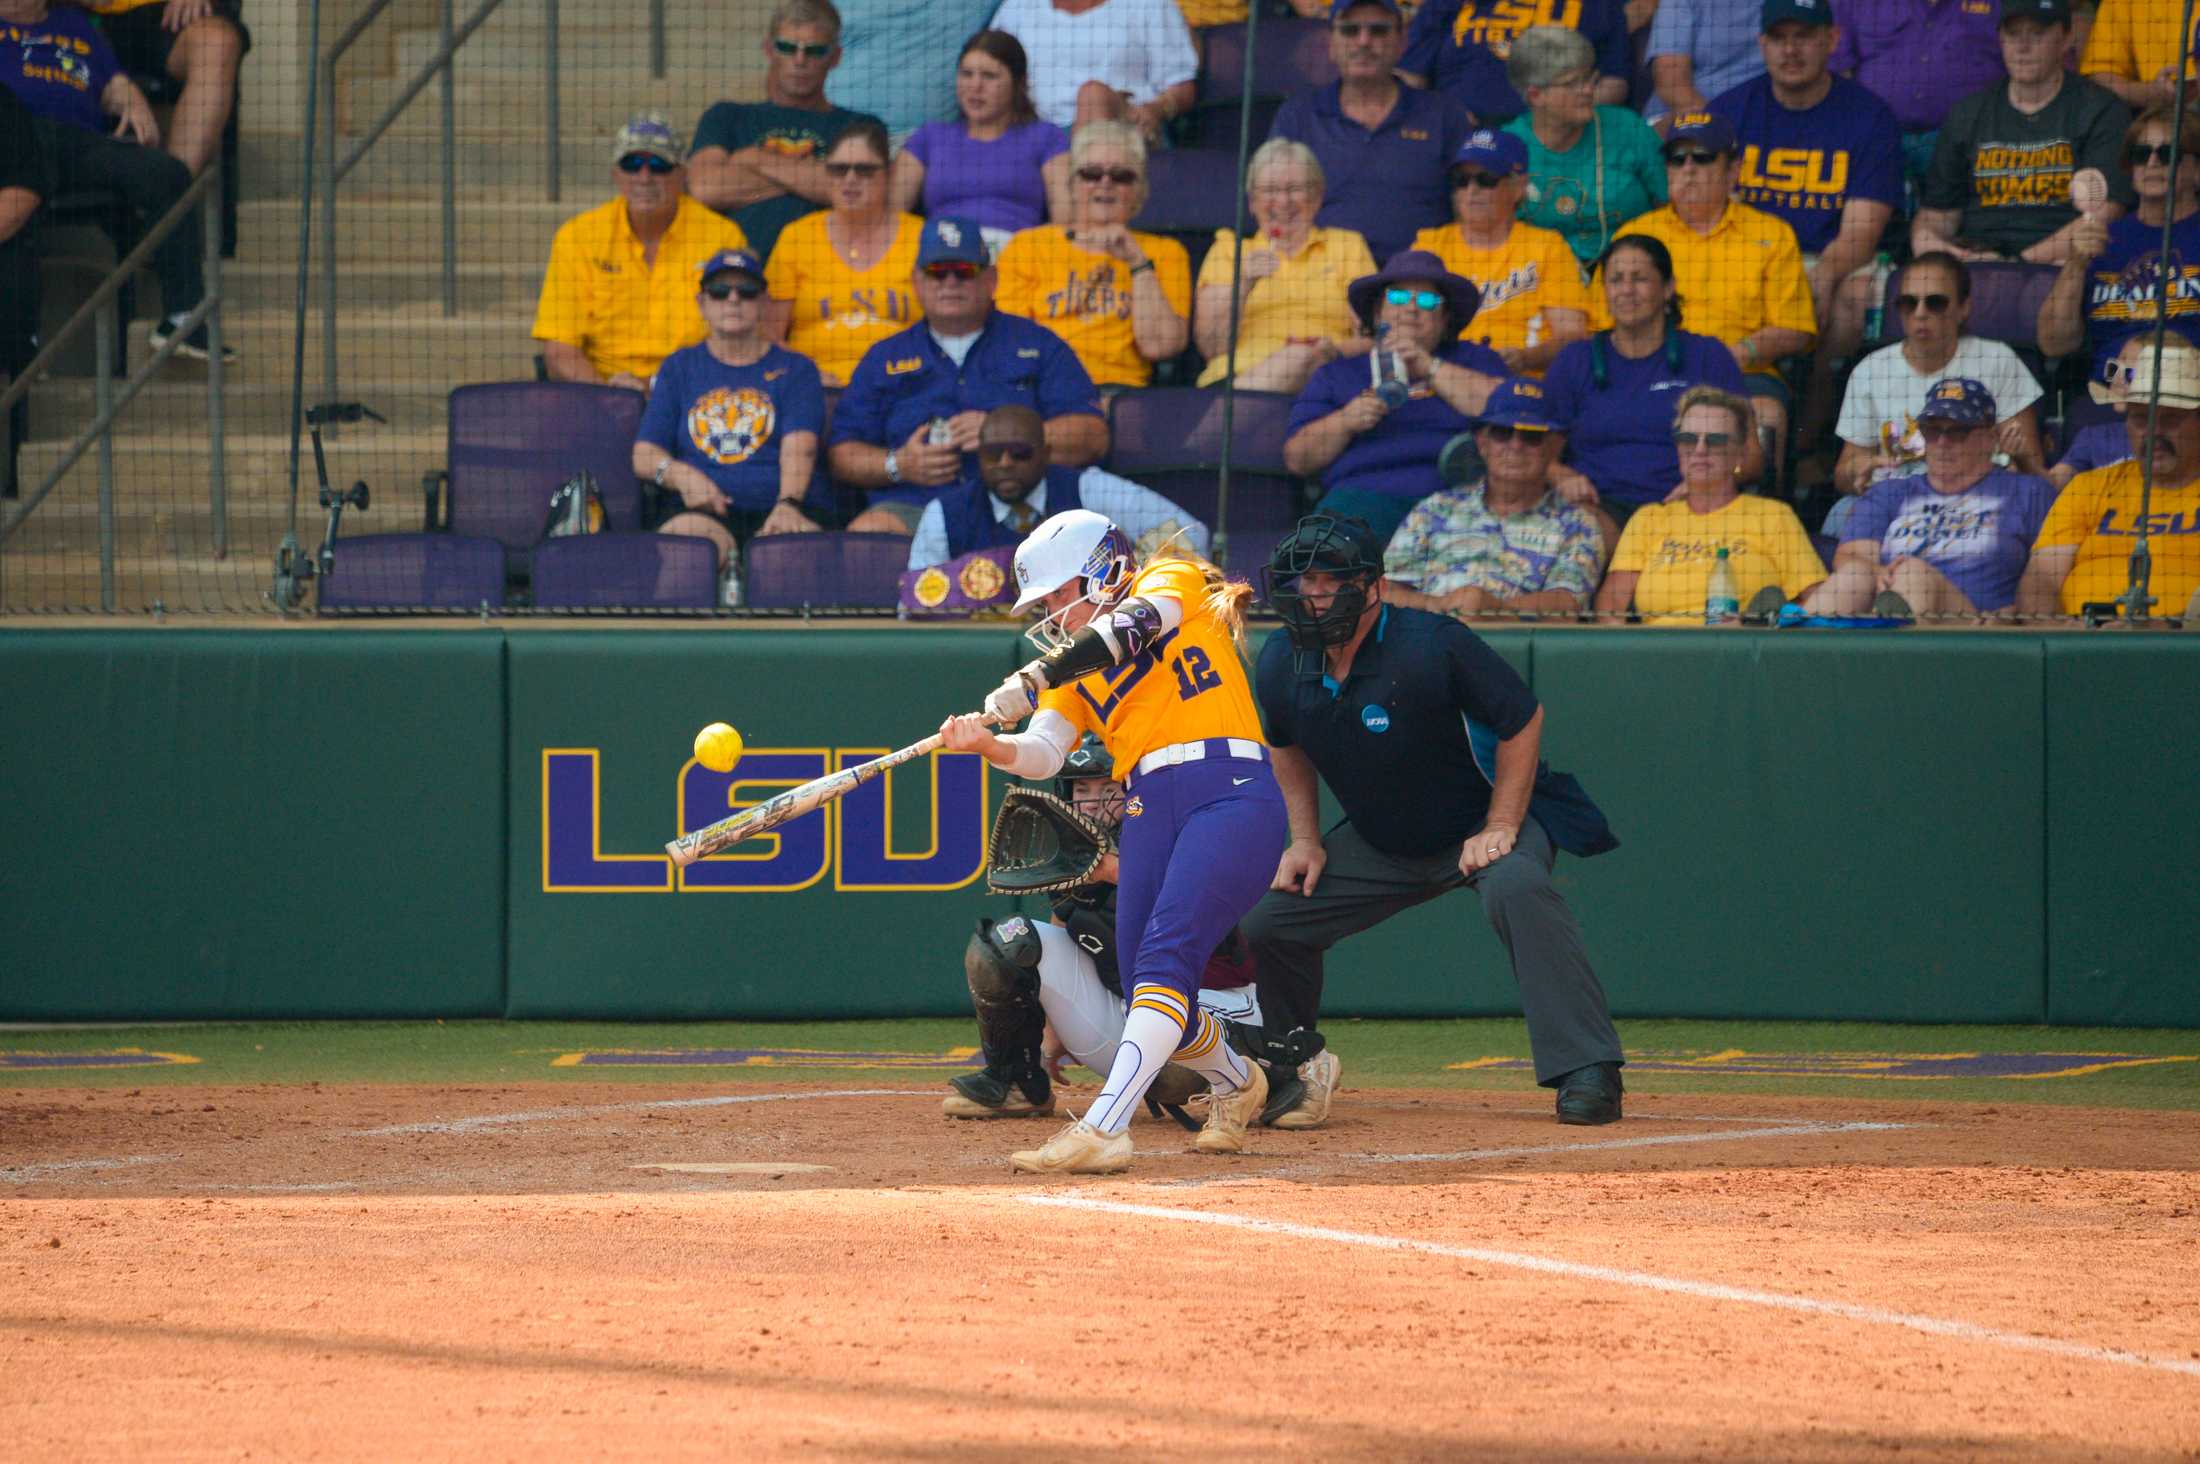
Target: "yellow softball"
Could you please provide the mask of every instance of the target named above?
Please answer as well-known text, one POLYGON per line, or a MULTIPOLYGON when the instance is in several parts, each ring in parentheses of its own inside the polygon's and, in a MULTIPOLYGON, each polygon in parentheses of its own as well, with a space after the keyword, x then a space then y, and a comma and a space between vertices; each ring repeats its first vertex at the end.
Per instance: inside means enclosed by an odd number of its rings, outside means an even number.
POLYGON ((694 742, 694 755, 699 764, 715 773, 727 773, 734 769, 743 752, 744 744, 740 732, 724 722, 717 722, 704 727, 696 736, 694 742))

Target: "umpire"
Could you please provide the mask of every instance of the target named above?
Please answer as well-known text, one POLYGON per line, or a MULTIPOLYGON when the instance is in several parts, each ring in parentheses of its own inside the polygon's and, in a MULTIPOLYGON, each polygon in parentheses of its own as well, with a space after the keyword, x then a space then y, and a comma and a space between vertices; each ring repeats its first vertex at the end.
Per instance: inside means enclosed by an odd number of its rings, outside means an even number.
MULTIPOLYGON (((1255 958, 1267 1020, 1279 1030, 1317 1025, 1325 953, 1336 941, 1464 884, 1480 893, 1485 915, 1508 951, 1522 998, 1538 1084, 1555 1088, 1559 1123, 1596 1126, 1621 1118, 1623 1052, 1573 914, 1550 880, 1556 849, 1587 857, 1617 847, 1603 816, 1572 777, 1547 770, 1538 759, 1543 711, 1523 680, 1476 634, 1453 618, 1383 602, 1382 547, 1363 520, 1318 514, 1304 518, 1278 546, 1266 573, 1268 597, 1286 632, 1269 638, 1258 661, 1256 691, 1290 818, 1291 839, 1269 892, 1242 923, 1255 958), (1318 823, 1316 774, 1333 790, 1346 818, 1324 837, 1318 823)), ((1299 1127, 1318 1123, 1326 1112, 1300 1115, 1299 1127)), ((1307 1100, 1327 1110, 1327 1091, 1307 1100)))

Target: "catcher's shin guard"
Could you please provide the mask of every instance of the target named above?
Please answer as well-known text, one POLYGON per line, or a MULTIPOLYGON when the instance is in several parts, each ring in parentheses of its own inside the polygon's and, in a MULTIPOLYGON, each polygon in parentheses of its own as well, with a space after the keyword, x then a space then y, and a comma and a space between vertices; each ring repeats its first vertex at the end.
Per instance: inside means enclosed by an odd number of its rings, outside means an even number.
POLYGON ((1051 1086, 1040 1053, 1046 1017, 1038 1001, 1040 940, 1029 920, 1017 915, 999 922, 982 918, 965 951, 965 972, 977 1020, 985 1065, 983 1070, 949 1080, 966 1104, 948 1100, 951 1115, 978 1116, 970 1107, 990 1113, 1040 1114, 1052 1112, 1051 1086))

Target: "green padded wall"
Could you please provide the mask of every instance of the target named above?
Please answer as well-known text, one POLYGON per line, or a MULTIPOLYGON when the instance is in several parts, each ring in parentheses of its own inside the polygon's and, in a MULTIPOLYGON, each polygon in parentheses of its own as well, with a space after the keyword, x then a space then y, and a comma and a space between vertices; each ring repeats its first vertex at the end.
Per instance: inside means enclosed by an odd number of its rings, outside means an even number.
POLYGON ((502 1008, 504 809, 503 637, 498 631, 246 632, 171 630, 0 633, 0 888, 0 1017, 17 1020, 496 1015, 502 1008))
POLYGON ((2059 1023, 2200 1026, 2200 901, 2194 894, 2194 871, 2200 868, 2200 778, 2191 749, 2200 727, 2200 638, 2189 633, 2046 639, 2048 770, 2046 923, 2052 954, 2049 1017, 2059 1023))

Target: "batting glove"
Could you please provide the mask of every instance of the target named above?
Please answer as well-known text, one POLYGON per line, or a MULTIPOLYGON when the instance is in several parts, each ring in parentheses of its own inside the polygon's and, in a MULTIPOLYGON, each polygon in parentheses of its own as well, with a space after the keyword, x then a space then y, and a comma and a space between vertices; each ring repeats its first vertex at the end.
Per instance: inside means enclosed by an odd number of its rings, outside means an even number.
POLYGON ((985 712, 1003 726, 1013 725, 1030 716, 1035 709, 1037 697, 1047 684, 1035 661, 1007 677, 997 689, 988 695, 984 704, 985 712))

